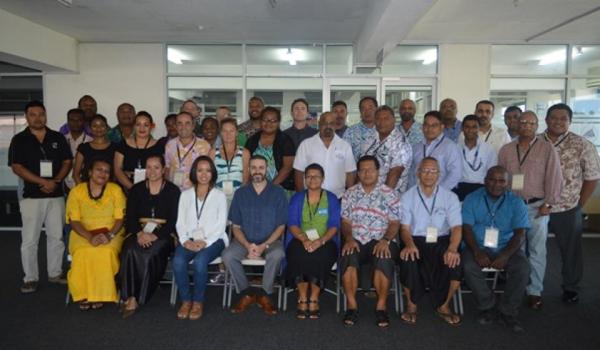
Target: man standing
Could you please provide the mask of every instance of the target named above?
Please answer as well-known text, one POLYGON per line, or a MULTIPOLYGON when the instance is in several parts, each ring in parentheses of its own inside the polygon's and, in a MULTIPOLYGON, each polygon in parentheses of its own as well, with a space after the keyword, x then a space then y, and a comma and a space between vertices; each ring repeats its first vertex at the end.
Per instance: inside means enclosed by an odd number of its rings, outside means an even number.
POLYGON ((346 131, 344 135, 344 140, 350 144, 356 161, 365 154, 366 147, 368 147, 377 137, 377 133, 375 127, 375 119, 374 115, 378 105, 377 100, 372 97, 363 97, 359 103, 359 108, 361 116, 361 122, 350 127, 346 131))
POLYGON ((39 280, 38 263, 38 246, 41 228, 44 224, 47 240, 47 258, 48 278, 49 282, 67 284, 62 274, 62 260, 65 246, 62 240, 62 231, 65 214, 65 206, 62 183, 71 168, 72 160, 71 152, 65 138, 61 134, 46 127, 47 118, 44 105, 38 101, 31 101, 25 108, 25 115, 28 125, 26 129, 14 136, 9 147, 8 164, 16 175, 24 181, 23 198, 19 203, 22 220, 22 233, 21 254, 23 269, 25 274, 24 283, 21 288, 22 293, 36 292, 39 280))
POLYGON ((435 158, 426 157, 419 163, 417 171, 419 183, 404 194, 400 203, 401 223, 400 235, 403 245, 400 255, 400 276, 407 302, 406 312, 401 315, 402 320, 409 324, 415 324, 417 319, 417 304, 428 286, 436 312, 446 323, 455 326, 461 323, 460 317, 450 311, 449 303, 460 286, 461 276, 459 247, 461 240, 461 227, 462 223, 460 202, 454 193, 437 184, 440 177, 440 168, 435 158))
POLYGON ((181 107, 179 112, 185 112, 189 114, 193 117, 194 133, 197 137, 202 137, 201 126, 202 116, 202 110, 200 106, 192 99, 188 99, 182 103, 181 107))
POLYGON ((475 114, 479 119, 480 127, 479 134, 479 138, 493 147, 496 152, 499 152, 500 148, 511 141, 511 139, 507 131, 499 128, 494 128, 492 125, 492 119, 494 115, 494 103, 488 100, 481 100, 476 105, 475 114))
POLYGON ((419 143, 413 147, 413 157, 411 171, 409 175, 409 187, 416 185, 417 181, 415 172, 422 160, 426 157, 432 157, 436 159, 440 169, 439 180, 439 184, 446 189, 451 190, 456 187, 462 176, 462 157, 456 143, 451 140, 443 134, 442 115, 437 111, 430 111, 425 114, 423 126, 424 141, 419 143))
MULTIPOLYGON (((97 113, 97 102, 92 96, 88 95, 84 95, 79 99, 78 104, 79 109, 83 110, 84 114, 84 131, 87 135, 91 136, 91 132, 90 125, 91 120, 97 113)), ((64 135, 68 134, 70 130, 67 122, 60 127, 59 132, 64 135)))
POLYGON ((219 123, 220 126, 221 122, 223 119, 232 117, 231 114, 231 110, 226 106, 220 106, 216 109, 215 113, 215 117, 219 123))
POLYGON ((261 128, 261 114, 264 107, 264 102, 261 97, 253 96, 248 103, 248 110, 249 120, 246 121, 240 124, 238 128, 239 134, 242 134, 246 140, 258 132, 261 128))
POLYGON ((401 119, 401 123, 397 127, 404 137, 406 142, 413 146, 421 142, 423 142, 424 138, 422 128, 422 124, 418 122, 414 119, 416 112, 416 107, 415 102, 409 99, 405 99, 401 101, 399 107, 399 111, 401 119))
POLYGON ((223 251, 222 258, 235 283, 237 293, 242 295, 237 304, 230 310, 234 313, 241 313, 254 303, 258 303, 264 312, 269 315, 274 315, 277 311, 271 300, 274 282, 281 261, 284 257, 284 249, 281 239, 287 220, 287 200, 283 188, 267 182, 266 177, 267 160, 259 155, 253 155, 250 160, 250 173, 252 183, 241 187, 235 192, 230 209, 229 218, 232 223, 233 239, 230 245, 223 251), (262 288, 252 291, 249 284, 241 261, 245 259, 265 259, 265 264, 262 279, 262 288))
POLYGON ((600 174, 600 159, 597 151, 593 144, 584 138, 569 131, 569 127, 572 119, 572 110, 568 105, 560 103, 550 107, 547 112, 546 119, 547 129, 543 135, 546 141, 554 145, 560 159, 560 164, 565 185, 558 201, 551 209, 549 230, 554 233, 559 247, 562 263, 563 295, 562 300, 566 303, 578 303, 580 286, 583 270, 581 236, 582 232, 582 208, 595 190, 600 174))
POLYGON ((474 294, 477 307, 479 311, 478 322, 483 325, 491 324, 496 317, 495 312, 496 302, 494 292, 489 286, 486 277, 486 273, 481 269, 490 268, 507 271, 507 279, 501 299, 498 305, 498 310, 500 314, 500 321, 516 333, 524 330, 517 319, 518 310, 523 298, 529 275, 529 264, 522 248, 525 241, 525 232, 529 227, 526 206, 521 198, 507 190, 508 180, 508 174, 505 169, 499 166, 494 166, 488 170, 485 179, 485 187, 477 190, 466 197, 462 207, 463 227, 463 236, 467 247, 462 253, 465 280, 474 294))
POLYGON ((356 166, 350 145, 338 136, 334 131, 335 120, 336 116, 331 112, 324 112, 319 119, 319 133, 303 141, 298 148, 294 161, 296 191, 301 192, 304 188, 304 172, 307 166, 311 164, 316 163, 323 167, 325 175, 324 177, 323 188, 334 193, 340 199, 346 188, 354 186, 356 166))
MULTIPOLYGON (((66 140, 69 145, 72 155, 75 155, 78 147, 80 144, 91 141, 91 137, 86 135, 84 131, 84 114, 83 110, 79 109, 72 109, 67 112, 67 124, 70 131, 65 135, 66 140)), ((71 189, 75 184, 75 183, 72 177, 72 171, 70 171, 68 176, 65 179, 65 184, 68 189, 71 189)))
POLYGON ((496 153, 491 146, 479 139, 479 125, 478 118, 474 115, 466 115, 462 122, 463 137, 458 146, 462 153, 463 161, 463 166, 462 177, 455 191, 461 202, 470 193, 478 189, 483 186, 485 176, 489 168, 497 164, 497 157, 496 153))
POLYGON ((385 184, 389 187, 396 190, 401 194, 407 191, 408 185, 408 169, 410 169, 412 158, 412 150, 410 146, 401 135, 399 130, 395 127, 395 119, 393 110, 389 106, 385 105, 378 108, 375 113, 375 123, 377 132, 377 136, 365 151, 365 155, 371 155, 376 157, 380 163, 379 176, 380 183, 385 184))
POLYGON ((528 255, 531 271, 529 284, 526 289, 529 306, 534 309, 539 309, 543 306, 541 297, 546 266, 546 243, 550 209, 559 202, 563 179, 558 155, 552 144, 536 136, 538 121, 537 117, 533 111, 526 111, 521 114, 519 121, 519 137, 501 148, 498 157, 498 164, 506 169, 511 175, 512 179, 511 184, 512 190, 524 200, 527 205, 530 228, 527 232, 526 237, 527 243, 526 248, 528 255))
POLYGON ((165 173, 170 180, 183 191, 193 186, 189 178, 190 169, 195 159, 202 155, 208 155, 211 146, 204 140, 198 137, 194 133, 194 124, 192 116, 186 112, 180 112, 176 118, 176 123, 178 136, 168 141, 165 148, 165 160, 166 166, 165 173))
POLYGON ((443 100, 440 104, 439 110, 442 116, 442 121, 444 125, 444 135, 456 143, 462 130, 462 124, 457 118, 457 103, 452 99, 448 98, 443 100))
POLYGON ((311 137, 318 133, 318 131, 308 125, 307 120, 309 113, 309 106, 307 100, 300 98, 293 101, 291 105, 291 110, 293 122, 292 126, 285 130, 283 132, 291 138, 294 143, 295 150, 297 150, 300 143, 306 139, 311 137))
POLYGON ((347 123, 347 106, 344 101, 338 100, 333 103, 331 111, 335 114, 336 118, 335 119, 335 131, 337 135, 342 139, 347 129, 346 121, 347 123))
POLYGON ((136 112, 134 106, 129 103, 123 103, 118 106, 116 114, 117 115, 118 125, 109 130, 108 135, 109 140, 114 143, 118 143, 132 135, 134 127, 135 119, 136 112))
POLYGON ((507 127, 507 130, 511 139, 511 140, 515 140, 518 136, 519 118, 522 112, 522 110, 517 106, 510 106, 505 110, 504 115, 504 122, 507 127))
POLYGON ((339 262, 339 270, 342 277, 344 292, 347 298, 347 309, 343 321, 346 326, 353 326, 358 321, 358 307, 356 299, 356 293, 359 281, 358 272, 362 265, 369 264, 374 267, 373 278, 373 284, 376 290, 377 296, 376 308, 375 312, 377 325, 381 327, 388 327, 390 321, 386 311, 387 297, 394 274, 394 265, 398 255, 398 246, 392 242, 396 236, 400 225, 398 208, 399 200, 395 191, 382 183, 378 182, 379 163, 375 157, 366 155, 360 158, 357 164, 359 183, 346 191, 342 199, 342 233, 343 239, 342 256, 339 262))

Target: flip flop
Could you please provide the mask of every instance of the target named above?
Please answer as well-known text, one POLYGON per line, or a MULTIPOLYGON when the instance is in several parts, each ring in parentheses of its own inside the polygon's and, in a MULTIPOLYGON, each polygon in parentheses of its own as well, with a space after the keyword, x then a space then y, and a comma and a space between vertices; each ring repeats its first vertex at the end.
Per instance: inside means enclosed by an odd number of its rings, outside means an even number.
POLYGON ((403 313, 402 313, 400 318, 402 322, 406 323, 404 324, 412 325, 412 326, 416 325, 417 317, 417 312, 405 312, 403 313), (408 319, 405 318, 405 316, 408 316, 408 319))
POLYGON ((91 306, 90 303, 86 302, 81 302, 80 301, 79 306, 80 311, 87 311, 89 310, 91 306))
POLYGON ((302 305, 304 305, 304 307, 307 307, 308 303, 308 301, 306 300, 298 300, 297 303, 296 318, 302 320, 307 318, 309 314, 307 309, 302 309, 302 305))
POLYGON ((91 305, 91 309, 93 310, 97 310, 101 309, 104 305, 103 303, 99 302, 95 303, 92 303, 91 305))
POLYGON ((451 313, 446 313, 438 311, 436 311, 436 314, 441 318, 448 324, 454 327, 460 326, 462 322, 462 321, 459 315, 451 313), (453 322, 451 321, 455 318, 459 320, 457 322, 453 322))

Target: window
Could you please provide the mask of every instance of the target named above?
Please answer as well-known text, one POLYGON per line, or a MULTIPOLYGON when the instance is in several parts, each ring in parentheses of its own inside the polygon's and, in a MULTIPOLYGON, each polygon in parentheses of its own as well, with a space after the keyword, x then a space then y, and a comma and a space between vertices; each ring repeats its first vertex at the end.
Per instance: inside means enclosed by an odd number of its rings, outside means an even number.
POLYGON ((382 64, 381 74, 388 75, 402 75, 406 76, 429 75, 433 75, 437 73, 438 52, 437 46, 419 46, 399 45, 391 52, 386 56, 382 64))
POLYGON ((279 46, 253 45, 246 46, 247 64, 247 74, 258 76, 293 75, 318 75, 322 74, 322 45, 301 45, 279 46))
POLYGON ((553 75, 566 73, 567 45, 493 45, 491 49, 491 75, 511 75, 515 76, 532 75, 553 75))

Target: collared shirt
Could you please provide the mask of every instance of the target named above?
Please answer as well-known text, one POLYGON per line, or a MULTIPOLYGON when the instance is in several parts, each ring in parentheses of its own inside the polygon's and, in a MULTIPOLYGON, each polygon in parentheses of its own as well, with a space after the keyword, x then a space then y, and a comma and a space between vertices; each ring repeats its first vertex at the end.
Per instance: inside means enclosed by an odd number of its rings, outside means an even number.
POLYGON ((454 126, 449 128, 445 127, 444 128, 443 132, 446 137, 450 138, 452 141, 457 142, 462 131, 462 123, 461 121, 457 119, 454 124, 454 126))
POLYGON ((339 129, 334 131, 340 138, 344 138, 343 137, 345 133, 348 128, 346 124, 339 129))
POLYGON ((373 143, 373 141, 377 139, 377 132, 375 126, 368 128, 364 123, 360 122, 352 126, 347 129, 344 135, 344 140, 348 142, 351 146, 355 161, 357 161, 361 156, 365 154, 366 148, 373 143))
POLYGON ((412 146, 424 141, 424 137, 422 129, 422 124, 416 121, 414 121, 408 131, 405 131, 401 123, 397 124, 397 128, 408 142, 412 146))
POLYGON ((431 196, 427 198, 418 185, 410 188, 407 192, 403 194, 400 205, 401 221, 403 225, 409 225, 412 236, 417 236, 426 237, 427 227, 436 227, 438 231, 438 236, 445 236, 450 234, 450 228, 462 225, 461 206, 457 195, 441 186, 436 186, 431 196))
POLYGON ((250 243, 260 244, 267 240, 277 227, 287 223, 288 205, 285 192, 282 187, 268 183, 261 193, 257 194, 252 184, 245 185, 241 187, 235 192, 231 205, 229 216, 230 221, 235 225, 239 225, 245 237, 250 243))
POLYGON ((581 189, 584 181, 596 180, 600 179, 600 158, 596 149, 592 143, 583 137, 568 131, 564 136, 559 137, 556 143, 552 142, 545 132, 543 135, 545 140, 553 144, 559 156, 563 179, 563 188, 559 200, 552 209, 552 212, 560 212, 569 210, 575 207, 579 203, 581 189))
POLYGON ((197 197, 195 188, 189 188, 181 193, 179 200, 176 227, 181 245, 190 238, 201 239, 200 237, 194 237, 194 233, 198 228, 202 228, 204 235, 204 240, 208 246, 220 239, 228 246, 228 238, 225 230, 227 222, 227 202, 225 194, 220 190, 216 188, 212 188, 205 199, 197 197))
POLYGON ((294 144, 295 149, 297 150, 300 144, 305 140, 313 136, 319 132, 315 129, 306 124, 306 126, 302 129, 297 129, 294 125, 282 131, 291 138, 294 144))
POLYGON ((249 139, 255 134, 262 129, 258 128, 255 128, 252 122, 250 119, 238 125, 238 130, 239 134, 245 135, 245 140, 249 139))
POLYGON ((396 221, 400 220, 399 205, 399 199, 395 191, 384 184, 378 183, 370 193, 366 193, 360 183, 347 190, 342 197, 342 218, 351 221, 352 225, 352 236, 362 244, 365 244, 372 240, 378 240, 383 237, 389 225, 390 221, 396 221))
POLYGON ((401 193, 405 192, 408 187, 408 174, 410 170, 412 159, 412 151, 411 147, 404 139, 399 130, 395 128, 385 139, 381 140, 379 134, 372 144, 366 149, 365 154, 375 156, 378 160, 380 164, 379 175, 379 182, 385 185, 390 169, 396 167, 404 167, 402 174, 396 185, 395 189, 401 193))
MULTIPOLYGON (((66 123, 62 125, 59 130, 59 133, 63 135, 66 135, 70 133, 70 129, 69 128, 68 123, 66 123)), ((92 136, 91 130, 90 126, 86 123, 84 123, 84 133, 88 135, 88 136, 92 136)))
POLYGON ((463 224, 471 225, 477 245, 482 249, 484 245, 485 230, 489 227, 495 227, 498 231, 498 243, 497 248, 490 248, 494 251, 498 252, 505 248, 514 234, 514 230, 519 229, 529 229, 530 227, 527 208, 522 199, 510 191, 506 191, 503 195, 495 200, 488 195, 486 188, 481 188, 467 195, 462 205, 462 216, 463 224))
POLYGON ((335 135, 328 148, 326 147, 318 133, 302 142, 298 148, 293 166, 295 170, 304 172, 306 167, 312 163, 316 163, 322 166, 325 172, 324 181, 322 187, 332 192, 339 198, 341 197, 344 192, 346 183, 346 174, 352 172, 356 171, 356 166, 350 145, 346 141, 335 135))
POLYGON ((520 174, 524 174, 524 185, 522 189, 514 192, 526 200, 534 198, 539 198, 544 199, 546 203, 553 205, 559 202, 563 179, 561 171, 559 156, 552 144, 546 141, 541 136, 533 139, 528 150, 521 151, 517 149, 518 140, 513 141, 502 147, 498 155, 498 164, 504 167, 511 175, 520 174))
POLYGON ((476 146, 470 149, 464 144, 464 140, 459 142, 458 146, 462 155, 463 165, 463 170, 462 177, 460 182, 467 183, 474 183, 483 184, 488 169, 497 164, 497 157, 496 153, 492 147, 478 138, 476 146))
POLYGON ((183 190, 192 187, 192 184, 189 178, 189 173, 192 165, 195 159, 202 155, 208 155, 211 146, 206 141, 196 137, 193 141, 186 146, 182 145, 179 137, 177 137, 168 141, 165 148, 165 161, 166 165, 169 169, 169 179, 175 182, 176 172, 182 172, 183 183, 174 183, 183 190))
MULTIPOLYGON (((488 132, 479 131, 478 138, 492 146, 497 154, 502 147, 510 142, 511 142, 511 138, 506 129, 497 128, 492 126, 488 132)), ((464 142, 464 135, 461 133, 459 137, 459 142, 462 141, 464 142)))
MULTIPOLYGON (((87 135, 83 132, 78 138, 73 138, 71 131, 64 136, 70 146, 71 154, 75 157, 78 147, 83 143, 88 142, 93 139, 87 135)), ((68 188, 73 188, 75 184, 72 175, 72 168, 64 181, 68 188)), ((112 158, 111 163, 112 165, 112 158)))
POLYGON ((440 169, 439 184, 446 189, 450 190, 456 187, 462 177, 462 155, 455 142, 449 139, 442 133, 428 145, 424 142, 418 144, 413 147, 413 161, 409 176, 409 188, 417 184, 416 174, 419 164, 426 155, 437 159, 440 169))
MULTIPOLYGON (((41 144, 28 127, 26 129, 16 134, 12 139, 9 147, 8 156, 8 164, 9 168, 13 164, 19 164, 37 176, 41 175, 40 171, 41 161, 46 160, 52 162, 52 177, 56 176, 62 167, 64 160, 72 160, 72 155, 68 144, 64 136, 57 132, 46 128, 46 134, 41 144)), ((24 180, 24 187, 23 198, 51 198, 63 196, 63 187, 60 183, 51 194, 49 194, 41 191, 40 186, 36 183, 29 182, 24 180)))

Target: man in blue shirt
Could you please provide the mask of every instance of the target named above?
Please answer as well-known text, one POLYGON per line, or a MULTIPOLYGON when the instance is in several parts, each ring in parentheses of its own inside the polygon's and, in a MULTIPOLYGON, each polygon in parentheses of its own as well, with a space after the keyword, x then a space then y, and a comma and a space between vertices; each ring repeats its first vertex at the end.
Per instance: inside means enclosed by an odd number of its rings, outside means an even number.
POLYGON ((508 277, 503 295, 498 305, 501 322, 515 332, 520 332, 524 330, 516 318, 528 281, 530 269, 527 258, 521 246, 525 240, 525 232, 530 227, 528 219, 527 208, 522 199, 507 189, 508 179, 508 172, 502 166, 493 166, 487 173, 485 180, 485 187, 478 190, 467 196, 464 202, 462 211, 464 239, 467 247, 463 252, 463 263, 465 280, 473 292, 480 313, 477 321, 483 325, 491 324, 495 317, 495 300, 494 291, 490 289, 486 281, 486 273, 481 269, 490 268, 506 271, 508 277))
POLYGON ((222 258, 224 263, 234 280, 237 292, 242 295, 237 305, 230 310, 234 313, 241 313, 254 303, 258 303, 265 313, 273 316, 277 311, 271 300, 270 296, 273 292, 273 285, 281 261, 284 257, 284 250, 280 238, 283 233, 287 219, 287 198, 282 187, 266 182, 267 160, 258 154, 250 158, 250 172, 252 183, 241 187, 235 192, 231 205, 229 216, 232 226, 232 230, 234 238, 229 246, 223 251, 222 258), (264 258, 265 262, 262 280, 262 289, 252 292, 241 261, 245 259, 260 260, 264 258))

